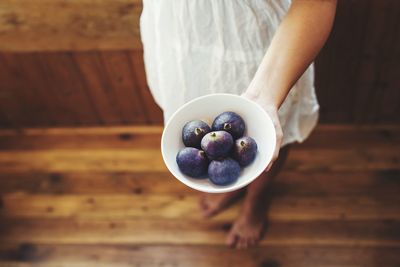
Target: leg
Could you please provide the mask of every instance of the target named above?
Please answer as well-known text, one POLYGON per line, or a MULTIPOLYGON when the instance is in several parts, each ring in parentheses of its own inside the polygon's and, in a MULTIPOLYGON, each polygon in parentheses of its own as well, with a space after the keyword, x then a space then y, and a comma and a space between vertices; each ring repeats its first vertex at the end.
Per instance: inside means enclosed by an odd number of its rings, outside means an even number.
POLYGON ((209 218, 219 213, 228 207, 243 196, 245 192, 245 188, 230 192, 218 194, 212 193, 205 193, 200 197, 199 204, 200 209, 202 213, 204 218, 209 218))
POLYGON ((247 187, 247 191, 240 215, 239 216, 233 225, 227 239, 227 244, 239 248, 244 248, 256 244, 261 239, 265 221, 266 213, 268 209, 271 195, 270 192, 270 184, 277 176, 280 172, 288 155, 289 146, 285 146, 281 150, 278 158, 268 173, 264 173, 247 187))

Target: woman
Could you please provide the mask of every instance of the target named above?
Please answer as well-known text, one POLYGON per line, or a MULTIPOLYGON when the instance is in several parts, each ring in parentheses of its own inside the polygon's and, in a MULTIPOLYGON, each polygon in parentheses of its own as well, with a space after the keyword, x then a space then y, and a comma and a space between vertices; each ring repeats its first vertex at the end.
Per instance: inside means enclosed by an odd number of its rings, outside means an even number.
POLYGON ((304 141, 317 123, 319 106, 316 97, 313 83, 314 75, 312 62, 324 44, 331 30, 336 10, 336 0, 294 0, 291 4, 290 0, 170 0, 144 0, 141 21, 141 30, 147 78, 150 89, 157 103, 163 109, 165 122, 182 105, 193 98, 212 93, 227 93, 240 94, 260 104, 268 113, 273 120, 277 135, 277 143, 274 160, 263 174, 244 189, 223 194, 206 194, 200 198, 200 207, 204 217, 210 217, 220 212, 240 197, 244 196, 243 206, 227 237, 227 244, 239 248, 247 247, 255 244, 261 239, 268 202, 268 183, 278 175, 283 165, 290 143, 304 141))

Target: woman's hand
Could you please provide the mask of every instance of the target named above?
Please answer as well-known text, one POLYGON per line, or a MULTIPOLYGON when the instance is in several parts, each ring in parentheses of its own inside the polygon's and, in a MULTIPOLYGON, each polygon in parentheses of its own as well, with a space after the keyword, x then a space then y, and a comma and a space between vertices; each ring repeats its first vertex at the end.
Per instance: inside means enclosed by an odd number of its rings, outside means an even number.
POLYGON ((271 161, 267 167, 265 171, 269 171, 271 167, 274 162, 278 157, 283 138, 283 133, 279 119, 278 114, 278 109, 276 105, 271 102, 261 93, 255 93, 250 90, 246 90, 242 95, 242 96, 255 102, 259 104, 268 114, 272 120, 273 123, 275 128, 276 136, 276 144, 272 160, 271 161))

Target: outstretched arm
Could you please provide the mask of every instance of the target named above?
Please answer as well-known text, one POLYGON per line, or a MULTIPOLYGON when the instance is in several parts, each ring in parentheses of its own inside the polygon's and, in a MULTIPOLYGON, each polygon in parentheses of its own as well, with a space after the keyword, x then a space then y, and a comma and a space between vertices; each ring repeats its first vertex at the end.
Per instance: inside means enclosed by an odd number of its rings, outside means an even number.
POLYGON ((328 37, 332 27, 336 10, 336 0, 294 0, 287 14, 282 21, 276 32, 266 53, 252 81, 243 96, 251 99, 259 103, 269 114, 273 119, 277 133, 277 145, 274 157, 274 161, 278 156, 279 150, 283 136, 277 113, 277 111, 283 102, 291 88, 309 66, 325 43, 328 37))

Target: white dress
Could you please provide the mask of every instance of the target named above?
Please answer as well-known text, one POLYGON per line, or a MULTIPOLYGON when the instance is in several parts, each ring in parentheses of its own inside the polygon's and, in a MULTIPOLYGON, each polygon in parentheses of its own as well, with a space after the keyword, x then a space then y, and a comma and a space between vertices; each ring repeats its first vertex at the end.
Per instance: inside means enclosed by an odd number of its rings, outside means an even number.
MULTIPOLYGON (((290 5, 290 1, 284 0, 144 0, 140 23, 141 35, 144 51, 145 66, 148 84, 157 104, 163 109, 165 122, 182 105, 190 100, 203 95, 214 93, 224 93, 241 94, 247 87, 251 81, 281 20, 286 13, 290 5)), ((314 84, 314 68, 310 66, 292 89, 279 110, 279 115, 284 134, 283 145, 296 141, 301 142, 308 136, 317 123, 319 107, 315 93, 314 84)))

